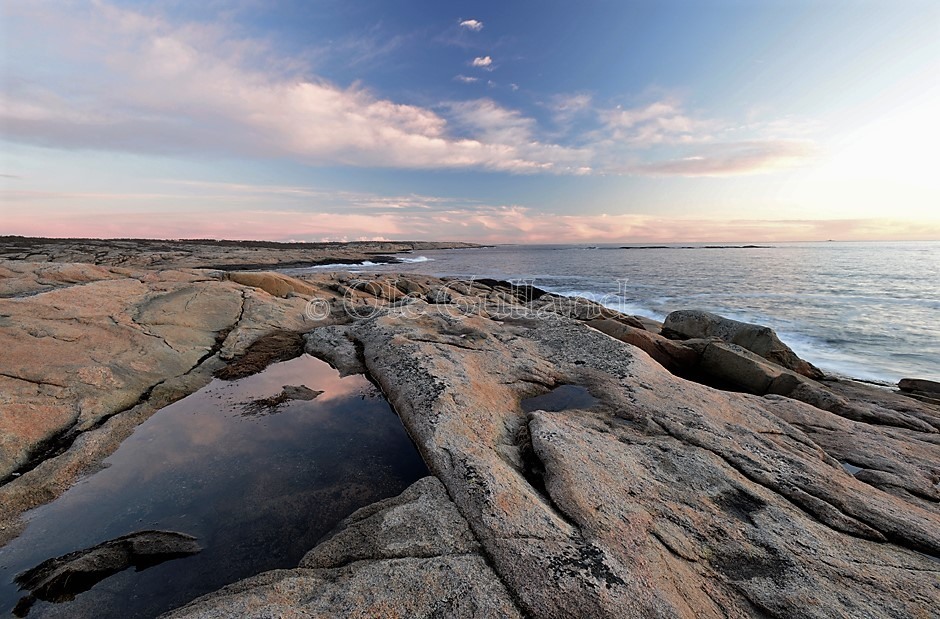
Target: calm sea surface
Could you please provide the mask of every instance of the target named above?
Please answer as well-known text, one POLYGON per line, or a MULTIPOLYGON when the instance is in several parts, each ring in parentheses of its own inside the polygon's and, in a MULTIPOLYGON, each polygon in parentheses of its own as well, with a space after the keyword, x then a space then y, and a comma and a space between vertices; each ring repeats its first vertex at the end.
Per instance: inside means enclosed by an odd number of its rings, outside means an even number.
POLYGON ((829 372, 870 380, 894 382, 903 377, 940 378, 940 242, 866 243, 782 243, 756 248, 707 248, 703 245, 676 245, 661 249, 621 249, 617 246, 507 246, 466 250, 428 251, 406 257, 407 263, 361 267, 363 271, 417 272, 435 275, 525 280, 550 291, 596 299, 615 309, 661 319, 675 309, 700 308, 733 318, 771 326, 797 353, 829 372))

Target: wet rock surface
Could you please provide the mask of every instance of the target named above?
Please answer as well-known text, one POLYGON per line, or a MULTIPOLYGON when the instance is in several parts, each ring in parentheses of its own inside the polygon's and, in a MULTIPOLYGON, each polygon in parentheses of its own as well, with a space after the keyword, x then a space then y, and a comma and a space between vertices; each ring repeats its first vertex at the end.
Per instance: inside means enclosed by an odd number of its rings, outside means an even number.
POLYGON ((900 392, 909 397, 935 405, 940 405, 940 382, 923 379, 905 378, 899 381, 898 385, 900 392))
MULTIPOLYGON (((671 340, 656 333, 656 325, 593 304, 520 287, 422 277, 336 273, 303 278, 311 293, 295 283, 283 298, 221 276, 213 285, 231 286, 267 310, 265 327, 288 319, 278 303, 317 301, 327 317, 302 327, 304 348, 345 373, 366 369, 392 403, 442 489, 421 488, 358 513, 308 555, 297 569, 272 572, 235 584, 180 610, 176 616, 217 616, 524 615, 534 617, 927 617, 940 603, 940 408, 885 389, 820 377, 765 328, 706 317, 722 329, 684 330, 684 340, 671 340)), ((263 330, 261 326, 225 342, 240 355, 263 330)))

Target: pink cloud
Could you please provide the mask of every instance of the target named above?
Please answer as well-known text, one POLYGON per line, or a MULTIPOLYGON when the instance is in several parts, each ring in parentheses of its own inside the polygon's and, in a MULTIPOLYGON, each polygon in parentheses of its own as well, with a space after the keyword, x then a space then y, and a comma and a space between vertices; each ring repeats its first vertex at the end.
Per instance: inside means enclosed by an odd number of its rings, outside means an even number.
POLYGON ((770 140, 746 142, 713 144, 694 149, 695 154, 683 158, 646 163, 635 166, 632 171, 639 174, 658 176, 728 176, 762 172, 777 168, 804 162, 816 153, 816 149, 812 142, 795 140, 770 140))

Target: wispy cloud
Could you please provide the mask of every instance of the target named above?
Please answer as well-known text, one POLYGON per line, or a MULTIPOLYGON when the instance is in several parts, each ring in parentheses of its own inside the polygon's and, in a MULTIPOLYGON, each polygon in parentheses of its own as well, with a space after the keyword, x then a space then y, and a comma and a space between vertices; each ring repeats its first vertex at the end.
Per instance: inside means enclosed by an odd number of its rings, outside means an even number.
POLYGON ((474 83, 479 81, 479 78, 460 74, 453 78, 457 81, 465 83, 474 83))
POLYGON ((592 156, 591 150, 584 148, 570 148, 539 141, 536 134, 538 127, 536 121, 518 111, 501 106, 492 99, 486 98, 468 101, 451 102, 445 105, 454 127, 470 134, 478 135, 485 142, 517 145, 516 150, 527 161, 541 160, 542 170, 566 173, 576 173, 578 169, 585 166, 592 156))
POLYGON ((488 68, 492 67, 493 63, 492 59, 489 55, 485 55, 487 56, 475 57, 471 62, 471 66, 479 68, 488 68))
POLYGON ((817 150, 812 142, 797 140, 768 140, 764 141, 713 144, 696 149, 696 154, 677 159, 659 161, 637 165, 630 171, 647 175, 715 176, 729 176, 763 172, 804 162, 815 154, 817 150))
POLYGON ((599 110, 599 116, 608 138, 613 141, 646 147, 666 143, 688 143, 712 140, 709 130, 715 126, 714 121, 696 118, 684 111, 676 100, 662 100, 636 108, 623 108, 619 106, 612 109, 599 110))
POLYGON ((558 94, 551 97, 548 104, 557 122, 564 123, 583 113, 591 111, 593 102, 593 98, 591 94, 585 93, 570 93, 566 94, 558 94))
POLYGON ((464 20, 459 23, 460 27, 476 32, 482 30, 484 26, 483 22, 475 19, 467 19, 469 20, 464 20))

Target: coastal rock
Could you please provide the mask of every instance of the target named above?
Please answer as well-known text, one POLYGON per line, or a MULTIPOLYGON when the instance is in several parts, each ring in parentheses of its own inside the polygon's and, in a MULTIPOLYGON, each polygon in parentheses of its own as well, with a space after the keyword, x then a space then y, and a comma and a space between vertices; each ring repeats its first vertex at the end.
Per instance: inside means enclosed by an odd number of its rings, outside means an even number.
POLYGON ((679 310, 669 314, 663 325, 662 334, 673 339, 706 338, 717 338, 727 342, 741 346, 783 367, 814 379, 822 378, 823 374, 818 368, 800 358, 785 344, 779 339, 774 331, 768 327, 728 319, 709 312, 698 310, 679 310))
MULTIPOLYGON (((604 616, 614 617, 753 616, 755 608, 776 616, 825 617, 867 609, 873 616, 918 615, 940 603, 936 562, 920 553, 940 554, 940 517, 935 510, 883 491, 852 476, 816 442, 773 411, 796 403, 720 391, 674 377, 646 355, 579 322, 560 317, 518 318, 497 323, 478 316, 453 317, 430 313, 413 316, 379 316, 351 324, 350 335, 360 340, 368 369, 389 397, 432 470, 441 478, 501 577, 529 615, 537 617, 604 616), (522 413, 518 401, 561 384, 582 385, 600 401, 588 410, 522 413), (486 339, 454 341, 451 333, 486 333, 486 339)), ((921 463, 938 461, 937 444, 927 442, 921 463)))
POLYGON ((281 397, 288 401, 297 400, 308 401, 313 400, 324 393, 324 391, 311 389, 305 385, 286 385, 282 387, 281 397))
MULTIPOLYGON (((170 400, 230 361, 245 358, 250 334, 276 331, 282 321, 305 329, 304 348, 346 371, 365 369, 385 393, 438 481, 424 480, 400 497, 359 511, 305 557, 303 567, 259 575, 205 597, 174 613, 174 617, 335 615, 597 617, 919 617, 940 606, 940 496, 940 409, 899 394, 841 381, 815 381, 732 342, 708 336, 671 342, 646 332, 617 312, 549 294, 533 300, 501 285, 420 278, 415 288, 447 294, 447 303, 391 302, 381 291, 387 282, 400 291, 412 288, 391 276, 374 278, 377 288, 343 298, 343 283, 328 274, 304 278, 332 313, 314 322, 294 315, 304 298, 280 298, 211 273, 196 274, 141 272, 129 285, 140 296, 114 302, 181 347, 187 336, 212 340, 201 364, 154 386, 145 403, 170 400), (732 392, 687 380, 666 370, 666 363, 730 387, 732 392), (226 310, 201 306, 203 298, 239 298, 231 324, 226 310), (207 317, 172 317, 195 306, 207 317)), ((100 430, 147 416, 138 405, 77 436, 76 446, 94 442, 100 430)), ((15 305, 36 298, 31 312, 58 315, 62 306, 45 302, 76 287, 68 286, 7 302, 15 305)), ((34 386, 47 399, 95 379, 68 375, 68 382, 34 386)), ((121 314, 110 310, 94 320, 74 321, 72 337, 83 335, 121 314)), ((107 295, 128 277, 99 279, 79 287, 107 295)), ((35 479, 64 458, 80 470, 71 450, 22 476, 35 479)), ((17 479, 0 486, 1 504, 28 485, 17 479)), ((1 327, 26 325, 25 312, 1 327)))
POLYGON ((918 406, 888 392, 856 383, 851 387, 848 382, 831 380, 821 383, 772 363, 742 347, 715 340, 690 341, 690 347, 699 353, 700 359, 695 369, 706 382, 758 395, 774 394, 781 395, 807 403, 817 408, 850 419, 876 425, 894 426, 926 433, 937 433, 940 415, 924 406, 918 406))
POLYGON ((899 381, 898 386, 902 393, 911 398, 935 405, 940 406, 940 383, 933 381, 922 379, 903 378, 899 381))
POLYGON ((105 578, 131 567, 141 570, 174 559, 199 553, 201 549, 195 537, 172 531, 140 531, 104 542, 93 547, 77 551, 48 560, 16 577, 16 583, 24 590, 29 591, 29 595, 22 599, 14 612, 23 617, 34 599, 55 602, 71 600, 78 594, 87 590, 105 578))
POLYGON ((521 617, 505 588, 481 555, 481 550, 464 520, 437 479, 428 477, 414 483, 400 495, 360 509, 349 517, 304 557, 298 569, 269 572, 240 582, 203 597, 167 615, 165 619, 187 619, 227 617, 313 616, 320 617, 521 617))
POLYGON ((285 298, 291 294, 299 294, 309 296, 316 294, 317 290, 312 286, 298 279, 277 273, 267 272, 232 272, 227 274, 227 278, 237 283, 261 289, 274 296, 285 298))
POLYGON ((305 351, 309 354, 328 361, 344 376, 364 373, 365 369, 360 358, 354 341, 348 335, 350 327, 339 325, 329 325, 315 330, 304 335, 305 345, 305 351))
POLYGON ((441 482, 433 477, 425 477, 412 485, 399 495, 373 504, 358 510, 341 522, 302 559, 300 568, 325 568, 338 567, 355 561, 403 558, 427 558, 444 555, 480 554, 481 548, 454 504, 449 499, 441 482))
POLYGON ((901 391, 910 392, 919 392, 935 394, 940 398, 940 382, 923 379, 904 378, 899 381, 898 386, 901 391))
POLYGON ((770 393, 786 394, 791 392, 803 377, 778 365, 769 362, 764 358, 740 346, 719 341, 709 341, 702 352, 699 369, 708 375, 740 390, 759 395, 770 393))
POLYGON ((937 459, 940 443, 940 437, 911 430, 854 420, 778 395, 768 395, 764 398, 773 403, 767 410, 804 433, 848 470, 852 469, 855 478, 902 498, 925 509, 940 513, 940 464, 937 459))

